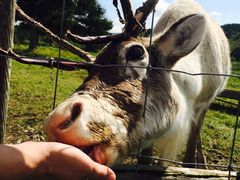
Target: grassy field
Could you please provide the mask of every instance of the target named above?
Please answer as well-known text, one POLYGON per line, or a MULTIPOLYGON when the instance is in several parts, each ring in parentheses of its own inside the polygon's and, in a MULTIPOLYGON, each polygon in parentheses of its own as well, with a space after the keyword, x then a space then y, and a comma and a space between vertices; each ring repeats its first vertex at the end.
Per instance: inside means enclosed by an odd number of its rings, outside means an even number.
MULTIPOLYGON (((42 131, 42 125, 44 120, 52 110, 53 102, 56 69, 51 69, 39 66, 21 64, 15 61, 13 61, 11 73, 10 86, 10 91, 9 108, 6 132, 6 143, 13 143, 31 140, 37 141, 46 139, 45 138, 42 131)), ((59 84, 57 94, 57 103, 60 102, 69 96, 81 83, 86 74, 87 73, 81 70, 79 71, 74 71, 70 72, 66 71, 59 71, 59 84)), ((15 52, 21 52, 25 55, 33 56, 46 55, 46 57, 58 57, 58 49, 49 47, 45 48, 41 46, 32 52, 26 52, 27 46, 25 45, 15 46, 15 52)), ((63 51, 62 56, 68 58, 75 59, 79 59, 79 58, 67 52, 63 51)))
MULTIPOLYGON (((42 129, 42 125, 44 120, 52 109, 56 70, 32 65, 24 65, 17 62, 13 61, 12 67, 10 95, 9 108, 5 141, 7 143, 18 143, 29 140, 36 141, 44 141, 45 137, 42 129)), ((236 117, 233 115, 214 110, 209 110, 205 122, 202 135, 204 152, 209 163, 214 164, 227 164, 229 160, 231 146, 234 126, 236 117)), ((64 71, 60 71, 59 76, 59 82, 57 94, 57 103, 59 103, 70 95, 82 82, 87 73, 83 70, 70 72, 64 71)), ((41 46, 29 53, 26 45, 16 45, 15 50, 16 52, 31 56, 35 56, 58 57, 58 48, 46 47, 41 46)), ((238 124, 237 140, 234 155, 234 164, 240 166, 240 124, 238 124)), ((235 78, 231 78, 228 84, 228 88, 236 90, 240 90, 240 80, 235 78)), ((80 59, 77 57, 67 52, 63 51, 63 57, 71 59, 80 59)), ((240 68, 235 68, 240 65, 235 62, 233 74, 240 74, 240 68)))

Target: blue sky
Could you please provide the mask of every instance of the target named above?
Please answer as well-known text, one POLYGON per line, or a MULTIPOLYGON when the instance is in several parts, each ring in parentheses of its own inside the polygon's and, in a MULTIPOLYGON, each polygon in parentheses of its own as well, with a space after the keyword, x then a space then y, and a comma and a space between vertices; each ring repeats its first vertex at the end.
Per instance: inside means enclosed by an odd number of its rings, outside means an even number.
MULTIPOLYGON (((240 25, 240 0, 195 0, 221 25, 225 24, 234 23, 239 23, 240 25)), ((112 20, 114 24, 114 26, 111 32, 121 32, 122 25, 119 23, 117 15, 115 8, 112 4, 112 0, 98 0, 98 1, 102 7, 106 10, 106 16, 107 18, 112 20)), ((159 2, 156 8, 156 19, 159 18, 164 11, 174 0, 159 0, 159 2)), ((131 0, 133 7, 134 10, 138 7, 142 5, 142 3, 146 0, 131 0)), ((150 23, 148 22, 147 27, 150 23)), ((120 5, 119 3, 119 7, 121 7, 120 5)))

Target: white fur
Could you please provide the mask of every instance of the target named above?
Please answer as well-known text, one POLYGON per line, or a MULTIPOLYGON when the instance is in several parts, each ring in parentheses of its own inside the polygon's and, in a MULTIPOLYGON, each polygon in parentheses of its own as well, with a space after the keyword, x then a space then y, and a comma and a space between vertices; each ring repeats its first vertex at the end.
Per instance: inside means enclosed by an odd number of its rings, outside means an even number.
MULTIPOLYGON (((186 144, 190 132, 191 124, 198 120, 198 115, 195 115, 195 109, 200 108, 204 109, 204 108, 208 107, 215 95, 223 89, 226 83, 226 78, 222 77, 207 76, 191 76, 179 73, 173 73, 172 83, 173 87, 172 91, 175 91, 176 98, 180 106, 179 112, 178 112, 173 124, 167 132, 157 140, 157 146, 161 156, 163 157, 173 159, 182 149, 182 145, 186 144), (214 95, 206 100, 206 97, 210 93, 214 95)), ((156 25, 154 32, 156 36, 155 38, 166 32, 173 23, 177 21, 177 20, 190 14, 194 14, 198 13, 203 14, 206 19, 206 32, 200 44, 193 52, 179 60, 172 69, 193 73, 223 73, 230 74, 230 64, 228 48, 228 43, 221 29, 201 7, 192 0, 178 0, 171 5, 156 25), (211 43, 209 48, 206 43, 211 43)))

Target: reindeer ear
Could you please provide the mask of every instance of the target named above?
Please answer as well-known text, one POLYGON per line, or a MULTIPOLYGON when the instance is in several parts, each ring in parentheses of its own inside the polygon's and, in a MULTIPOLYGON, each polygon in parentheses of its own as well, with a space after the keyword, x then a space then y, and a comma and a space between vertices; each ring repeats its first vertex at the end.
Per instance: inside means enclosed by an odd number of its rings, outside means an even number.
POLYGON ((171 26, 169 30, 154 42, 154 46, 157 50, 163 57, 163 58, 166 62, 163 63, 168 66, 166 67, 171 67, 182 57, 187 55, 193 51, 197 46, 200 42, 205 31, 205 24, 206 24, 204 16, 198 14, 195 14, 188 16, 181 19, 177 22, 171 26))

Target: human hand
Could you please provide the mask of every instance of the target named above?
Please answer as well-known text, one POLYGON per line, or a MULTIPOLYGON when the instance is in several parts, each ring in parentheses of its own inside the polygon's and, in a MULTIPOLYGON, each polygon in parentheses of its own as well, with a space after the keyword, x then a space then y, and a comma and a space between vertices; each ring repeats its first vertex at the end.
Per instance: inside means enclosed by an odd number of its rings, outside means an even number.
MULTIPOLYGON (((14 148, 22 157, 17 159, 23 159, 20 161, 24 161, 24 164, 19 171, 20 177, 21 175, 25 178, 44 179, 97 179, 112 180, 116 179, 114 172, 109 168, 103 165, 99 164, 95 162, 88 156, 80 150, 72 146, 60 143, 52 142, 26 142, 21 144, 15 145, 11 145, 8 147, 14 148)), ((14 155, 9 154, 11 158, 14 155)), ((16 162, 17 165, 22 164, 16 162)))

